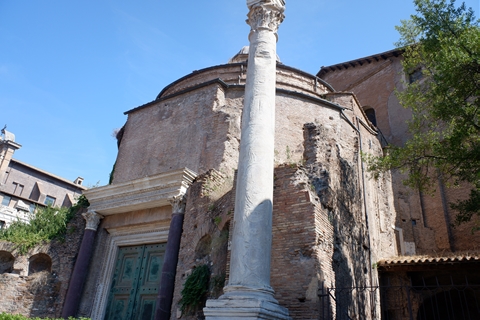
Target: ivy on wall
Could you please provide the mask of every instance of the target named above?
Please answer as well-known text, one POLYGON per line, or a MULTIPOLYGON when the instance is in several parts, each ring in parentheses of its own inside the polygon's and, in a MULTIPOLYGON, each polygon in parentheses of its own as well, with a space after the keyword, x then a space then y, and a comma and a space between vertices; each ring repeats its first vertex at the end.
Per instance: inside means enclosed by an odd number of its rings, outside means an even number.
POLYGON ((182 297, 180 301, 181 309, 182 312, 192 313, 205 302, 207 294, 209 289, 209 285, 210 271, 208 265, 202 265, 195 268, 192 272, 187 278, 185 282, 184 287, 181 292, 182 297))

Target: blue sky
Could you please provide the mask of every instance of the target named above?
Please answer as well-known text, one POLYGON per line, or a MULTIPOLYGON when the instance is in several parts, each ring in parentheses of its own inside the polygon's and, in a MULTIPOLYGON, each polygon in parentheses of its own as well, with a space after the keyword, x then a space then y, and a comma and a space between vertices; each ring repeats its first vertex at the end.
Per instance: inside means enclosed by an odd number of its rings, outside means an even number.
MULTIPOLYGON (((127 119, 123 112, 153 100, 163 87, 194 70, 225 63, 247 43, 249 28, 245 22, 247 11, 245 0, 204 0, 200 1, 122 0, 0 0, 0 126, 14 133, 22 148, 15 153, 15 158, 73 181, 78 176, 84 177, 86 186, 106 184, 117 153, 116 142, 111 133, 123 125, 127 119)), ((284 64, 315 74, 321 67, 393 49, 399 35, 393 27, 415 11, 411 0, 334 0, 287 0, 286 18, 279 31, 278 54, 284 64)), ((478 14, 480 0, 470 0, 465 2, 478 14)))

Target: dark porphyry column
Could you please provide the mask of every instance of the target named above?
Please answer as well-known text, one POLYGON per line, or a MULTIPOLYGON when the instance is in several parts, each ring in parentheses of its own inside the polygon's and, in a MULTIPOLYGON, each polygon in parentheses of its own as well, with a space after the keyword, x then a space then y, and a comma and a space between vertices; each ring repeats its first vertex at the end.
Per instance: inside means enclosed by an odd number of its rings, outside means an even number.
POLYGON ((185 208, 185 195, 179 195, 170 200, 172 207, 172 217, 170 225, 167 243, 160 284, 159 293, 157 300, 157 305, 155 315, 155 320, 170 320, 172 302, 174 293, 176 272, 181 238, 183 230, 183 224, 185 208))
POLYGON ((80 300, 87 274, 89 264, 93 251, 93 246, 98 225, 103 216, 93 211, 89 211, 82 214, 86 221, 86 226, 78 255, 70 281, 65 300, 62 312, 62 318, 75 317, 79 306, 80 300))

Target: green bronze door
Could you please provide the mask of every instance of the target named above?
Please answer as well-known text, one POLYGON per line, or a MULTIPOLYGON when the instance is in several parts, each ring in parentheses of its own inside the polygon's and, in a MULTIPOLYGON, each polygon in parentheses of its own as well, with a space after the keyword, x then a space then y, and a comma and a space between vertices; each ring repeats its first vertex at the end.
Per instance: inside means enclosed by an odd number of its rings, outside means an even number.
POLYGON ((105 318, 107 320, 153 320, 156 306, 156 299, 158 292, 166 244, 151 244, 118 248, 119 251, 115 267, 105 318))

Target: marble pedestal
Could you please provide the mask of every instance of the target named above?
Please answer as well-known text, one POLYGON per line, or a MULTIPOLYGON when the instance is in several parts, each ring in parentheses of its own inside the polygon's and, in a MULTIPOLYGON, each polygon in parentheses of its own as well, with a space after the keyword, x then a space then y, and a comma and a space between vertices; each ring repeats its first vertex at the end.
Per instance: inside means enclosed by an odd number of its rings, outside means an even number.
POLYGON ((277 301, 273 297, 271 293, 254 292, 236 290, 235 292, 230 294, 227 292, 219 300, 208 300, 204 312, 206 319, 219 320, 245 320, 268 319, 268 320, 281 319, 290 320, 289 314, 287 309, 279 305, 277 301))

